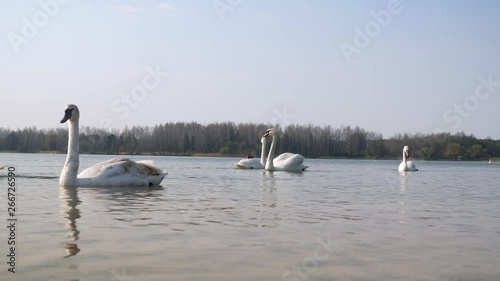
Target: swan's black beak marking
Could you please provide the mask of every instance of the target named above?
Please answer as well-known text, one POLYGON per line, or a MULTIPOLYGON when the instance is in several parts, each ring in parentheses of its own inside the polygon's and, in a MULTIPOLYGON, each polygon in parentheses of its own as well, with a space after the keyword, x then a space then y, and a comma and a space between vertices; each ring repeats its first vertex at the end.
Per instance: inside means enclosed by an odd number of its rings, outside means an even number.
POLYGON ((65 123, 67 120, 71 118, 72 112, 75 109, 71 108, 69 108, 65 110, 65 115, 61 121, 59 122, 61 123, 65 123))
POLYGON ((270 130, 268 130, 261 136, 264 137, 268 137, 269 135, 270 130))

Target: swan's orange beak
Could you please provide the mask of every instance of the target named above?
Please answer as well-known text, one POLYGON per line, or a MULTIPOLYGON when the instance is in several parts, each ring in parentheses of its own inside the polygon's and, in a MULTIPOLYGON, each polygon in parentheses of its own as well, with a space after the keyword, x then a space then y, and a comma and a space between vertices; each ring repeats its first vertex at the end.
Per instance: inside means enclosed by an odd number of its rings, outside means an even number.
POLYGON ((269 135, 270 130, 269 132, 269 130, 265 132, 262 136, 263 137, 268 137, 269 135))

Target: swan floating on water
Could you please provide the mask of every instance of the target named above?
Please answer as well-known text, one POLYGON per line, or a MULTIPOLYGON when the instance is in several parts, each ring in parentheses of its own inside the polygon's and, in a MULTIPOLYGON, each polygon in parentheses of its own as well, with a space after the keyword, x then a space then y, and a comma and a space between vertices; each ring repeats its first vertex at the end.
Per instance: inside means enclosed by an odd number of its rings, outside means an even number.
POLYGON ((261 156, 260 160, 253 158, 247 158, 249 157, 240 160, 235 166, 239 169, 264 169, 265 161, 266 140, 266 138, 262 136, 261 140, 262 146, 261 152, 261 156))
POLYGON ((299 154, 288 153, 284 153, 275 158, 274 159, 274 155, 276 147, 276 142, 277 134, 275 129, 273 128, 266 130, 262 137, 265 138, 272 136, 272 141, 270 149, 267 160, 265 166, 265 170, 272 171, 302 171, 306 170, 309 166, 303 164, 304 160, 303 156, 299 154))
POLYGON ((91 186, 95 187, 102 186, 152 186, 159 185, 163 179, 167 174, 167 172, 158 168, 153 165, 152 161, 136 161, 126 158, 116 158, 93 165, 83 171, 77 175, 79 167, 79 110, 76 105, 68 104, 65 110, 65 115, 61 123, 68 121, 68 133, 69 137, 68 148, 68 152, 64 166, 60 176, 59 183, 62 186, 91 186))
POLYGON ((404 146, 403 151, 403 160, 400 164, 398 170, 399 171, 418 171, 418 170, 414 164, 410 161, 407 161, 407 156, 409 159, 409 148, 408 146, 404 146))

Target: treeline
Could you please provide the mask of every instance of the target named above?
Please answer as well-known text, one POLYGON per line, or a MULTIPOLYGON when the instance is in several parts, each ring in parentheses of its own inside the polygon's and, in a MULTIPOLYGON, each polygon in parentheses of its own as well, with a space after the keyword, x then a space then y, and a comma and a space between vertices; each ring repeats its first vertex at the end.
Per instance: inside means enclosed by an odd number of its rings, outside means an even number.
MULTIPOLYGON (((448 133, 407 135, 403 133, 385 140, 380 133, 365 130, 358 127, 343 126, 339 128, 333 128, 329 126, 321 127, 310 125, 289 125, 284 130, 276 126, 279 135, 276 153, 289 152, 298 153, 310 158, 330 157, 357 158, 401 158, 403 145, 410 145, 411 157, 430 160, 444 159, 459 160, 477 160, 500 157, 500 140, 480 139, 462 132, 452 135, 448 133)), ((271 125, 247 123, 236 124, 231 122, 214 123, 205 125, 194 122, 189 123, 177 122, 148 127, 140 126, 111 131, 86 127, 80 128, 80 153, 95 154, 144 154, 167 155, 190 155, 204 153, 216 153, 224 155, 243 155, 247 154, 260 155, 260 136, 271 125)), ((33 127, 14 130, 0 128, 0 150, 34 153, 42 151, 66 153, 68 140, 67 129, 38 129, 33 127)))

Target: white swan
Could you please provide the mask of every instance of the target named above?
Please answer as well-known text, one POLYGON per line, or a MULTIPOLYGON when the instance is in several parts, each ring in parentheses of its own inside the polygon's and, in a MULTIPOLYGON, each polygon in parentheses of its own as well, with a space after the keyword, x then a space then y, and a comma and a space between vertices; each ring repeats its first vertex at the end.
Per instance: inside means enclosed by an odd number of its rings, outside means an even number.
POLYGON ((309 167, 303 164, 304 160, 303 156, 299 154, 288 153, 284 153, 275 158, 274 157, 276 146, 276 140, 277 134, 275 129, 271 128, 266 131, 263 135, 264 138, 267 138, 268 136, 272 136, 272 141, 265 167, 265 170, 272 171, 303 171, 309 167))
POLYGON ((418 170, 414 164, 410 161, 407 161, 407 156, 409 159, 409 150, 408 146, 404 146, 403 151, 403 160, 400 164, 398 170, 399 171, 418 171, 418 170))
POLYGON ((262 145, 260 162, 258 159, 253 158, 249 158, 241 159, 235 166, 239 169, 264 169, 265 154, 266 146, 266 138, 262 136, 261 141, 262 145))
POLYGON ((65 115, 61 122, 63 123, 69 120, 69 128, 68 133, 69 137, 67 157, 58 183, 62 186, 150 186, 159 185, 167 173, 152 165, 151 161, 134 161, 127 158, 116 158, 100 163, 93 165, 77 175, 79 167, 79 110, 76 105, 68 104, 65 110, 65 115))

